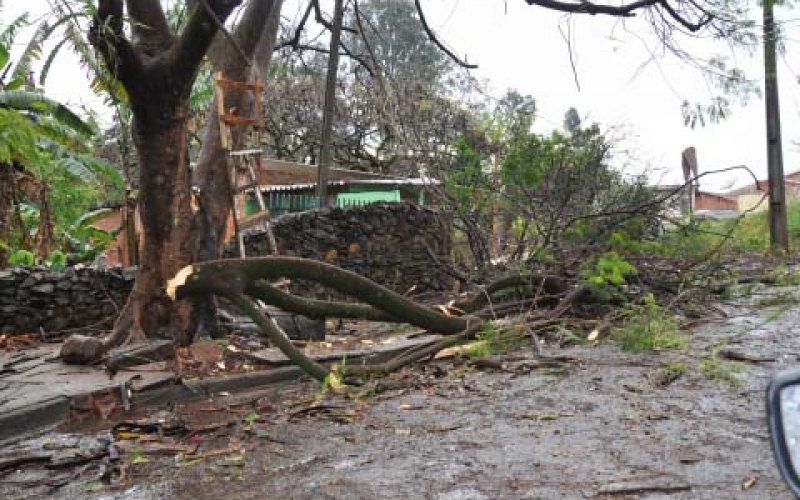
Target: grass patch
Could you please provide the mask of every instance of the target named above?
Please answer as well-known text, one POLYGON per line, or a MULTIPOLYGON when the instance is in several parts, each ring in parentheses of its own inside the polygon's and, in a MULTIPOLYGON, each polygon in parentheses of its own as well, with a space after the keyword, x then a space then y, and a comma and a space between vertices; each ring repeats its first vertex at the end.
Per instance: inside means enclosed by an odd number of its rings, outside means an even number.
POLYGON ((679 362, 671 362, 663 365, 655 371, 654 376, 653 376, 655 385, 663 387, 673 382, 685 374, 688 369, 687 363, 679 362))
POLYGON ((610 337, 616 341, 622 350, 636 352, 651 352, 669 349, 679 350, 685 348, 688 343, 688 338, 686 334, 680 331, 678 320, 666 309, 656 303, 652 295, 648 293, 641 304, 637 304, 626 306, 625 317, 621 326, 613 329, 610 337))
POLYGON ((526 337, 520 329, 512 325, 502 328, 498 328, 494 325, 489 324, 480 332, 476 336, 476 340, 463 346, 462 354, 469 359, 478 359, 506 353, 510 351, 521 347, 524 342, 526 337))
POLYGON ((787 291, 782 292, 759 298, 754 305, 761 307, 790 306, 795 305, 798 301, 794 294, 787 291))
POLYGON ((742 382, 738 375, 744 370, 744 365, 740 362, 721 360, 714 355, 710 358, 705 359, 700 363, 699 368, 700 372, 708 379, 714 381, 722 381, 734 385, 738 385, 742 382))

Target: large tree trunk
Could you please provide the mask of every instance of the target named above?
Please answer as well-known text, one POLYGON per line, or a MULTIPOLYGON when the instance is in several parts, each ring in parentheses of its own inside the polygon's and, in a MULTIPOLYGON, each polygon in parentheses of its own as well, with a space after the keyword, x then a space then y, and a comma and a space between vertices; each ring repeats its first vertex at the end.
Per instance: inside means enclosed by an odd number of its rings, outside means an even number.
MULTIPOLYGON (((208 119, 203 135, 203 141, 196 167, 193 172, 193 185, 198 188, 198 208, 193 221, 195 232, 192 244, 192 251, 198 262, 216 259, 220 257, 224 248, 230 215, 233 209, 231 178, 225 153, 220 144, 219 117, 215 101, 206 115, 208 119)), ((220 34, 208 54, 216 71, 220 71, 226 79, 234 81, 254 81, 257 76, 266 74, 279 30, 282 0, 263 0, 249 4, 233 35, 236 45, 220 34), (249 67, 244 55, 253 63, 249 67)), ((216 305, 213 296, 193 298, 198 314, 198 332, 214 337, 220 336, 216 318, 216 305)), ((244 91, 229 91, 225 100, 228 107, 238 110, 238 114, 247 115, 252 113, 252 104, 244 91)), ((237 148, 242 142, 242 130, 234 126, 231 139, 237 148)), ((260 120, 264 117, 255 117, 260 120)))
MULTIPOLYGON (((216 103, 212 103, 203 137, 203 143, 193 175, 193 184, 199 188, 198 200, 199 208, 194 222, 198 229, 194 244, 194 248, 199 262, 219 258, 225 244, 224 237, 232 207, 230 173, 227 168, 226 153, 221 147, 216 103)), ((217 39, 209 52, 209 56, 216 70, 221 71, 225 79, 236 81, 252 81, 257 74, 264 75, 270 62, 280 24, 280 15, 282 0, 260 0, 249 5, 233 35, 239 49, 225 37, 218 35, 217 39), (251 68, 238 49, 254 64, 251 68)), ((226 106, 237 110, 237 114, 246 115, 253 112, 246 92, 231 91, 226 94, 226 106)), ((241 144, 241 129, 233 128, 232 138, 233 144, 241 144)))
POLYGON ((220 26, 242 0, 205 0, 192 8, 184 30, 178 34, 171 33, 160 0, 127 0, 124 5, 130 18, 130 40, 124 25, 123 0, 99 0, 89 39, 101 55, 110 71, 123 85, 129 98, 134 120, 134 140, 141 167, 139 205, 143 229, 143 243, 140 265, 134 288, 112 334, 104 340, 73 336, 62 347, 61 354, 64 361, 79 363, 95 361, 115 345, 159 337, 173 338, 177 344, 189 344, 193 338, 195 321, 188 303, 172 303, 166 298, 163 288, 168 278, 193 259, 189 174, 186 141, 189 97, 198 70, 220 26))
POLYGON ((180 344, 189 344, 194 327, 188 305, 184 303, 175 304, 165 299, 163 284, 178 270, 190 262, 192 257, 188 243, 191 237, 191 218, 189 173, 186 149, 188 107, 186 101, 151 103, 147 100, 137 107, 134 140, 140 159, 140 193, 139 204, 143 230, 141 262, 130 300, 134 320, 131 341, 155 337, 172 337, 180 344))

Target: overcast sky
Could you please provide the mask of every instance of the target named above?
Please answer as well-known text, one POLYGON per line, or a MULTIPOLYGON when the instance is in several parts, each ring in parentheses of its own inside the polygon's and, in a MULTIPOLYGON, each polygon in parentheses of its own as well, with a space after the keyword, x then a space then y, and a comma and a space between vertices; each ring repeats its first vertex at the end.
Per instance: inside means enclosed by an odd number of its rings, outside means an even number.
MULTIPOLYGON (((737 107, 725 122, 692 130, 682 125, 681 104, 684 99, 703 101, 710 97, 708 87, 697 72, 669 57, 661 57, 646 65, 656 41, 637 21, 627 21, 625 30, 615 19, 598 16, 566 16, 528 5, 522 0, 424 0, 423 5, 431 25, 450 48, 479 66, 476 76, 489 80, 498 95, 510 87, 533 96, 539 108, 537 130, 560 127, 565 109, 574 105, 586 119, 614 129, 614 136, 625 137, 619 148, 630 154, 634 169, 656 169, 655 178, 669 184, 681 181, 680 154, 683 148, 692 145, 697 148, 701 172, 742 164, 752 168, 760 178, 766 176, 765 132, 763 100, 755 98, 745 107, 737 107), (574 72, 565 35, 571 39, 574 72)), ((800 141, 800 97, 797 74, 800 69, 800 14, 778 10, 777 17, 787 34, 787 54, 779 58, 779 80, 782 114, 785 172, 800 170, 800 149, 792 141, 800 141)), ((71 105, 98 107, 100 100, 88 93, 85 74, 70 58, 62 58, 51 72, 46 89, 48 95, 71 105)), ((0 25, 4 25, 18 13, 32 9, 46 11, 46 1, 4 0, 0 25)), ((740 53, 736 61, 748 70, 748 76, 763 79, 761 53, 759 49, 752 59, 740 53)), ((709 189, 724 188, 736 179, 729 174, 704 182, 709 189)), ((690 46, 710 53, 727 49, 704 43, 690 46)), ((283 13, 291 18, 294 13, 290 1, 283 13)))

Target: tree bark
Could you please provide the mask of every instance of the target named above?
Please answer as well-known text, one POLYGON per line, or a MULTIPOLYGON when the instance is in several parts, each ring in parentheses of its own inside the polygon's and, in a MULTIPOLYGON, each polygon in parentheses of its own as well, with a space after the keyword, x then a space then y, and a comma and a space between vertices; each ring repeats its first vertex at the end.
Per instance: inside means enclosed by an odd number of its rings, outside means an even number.
POLYGON ((11 231, 10 211, 12 199, 13 165, 6 163, 0 163, 0 268, 6 267, 8 263, 11 231))

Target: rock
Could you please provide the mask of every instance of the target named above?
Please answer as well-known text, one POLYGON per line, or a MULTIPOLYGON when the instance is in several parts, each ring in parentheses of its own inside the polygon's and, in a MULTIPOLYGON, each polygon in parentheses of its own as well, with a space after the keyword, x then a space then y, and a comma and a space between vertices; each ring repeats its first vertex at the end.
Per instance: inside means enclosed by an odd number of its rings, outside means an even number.
POLYGON ((52 283, 45 283, 31 287, 31 290, 37 293, 44 294, 49 294, 53 293, 55 289, 55 285, 52 283))

